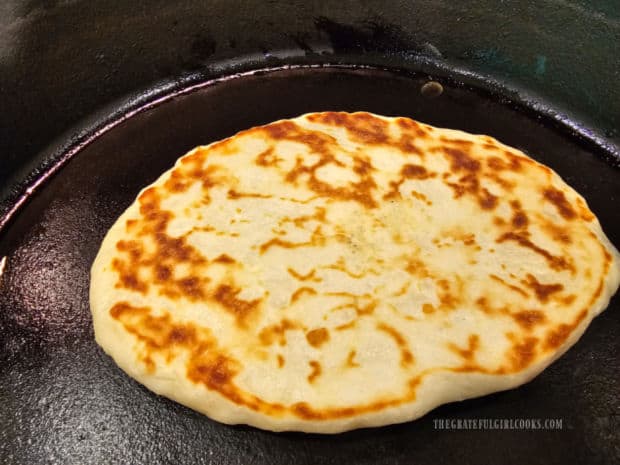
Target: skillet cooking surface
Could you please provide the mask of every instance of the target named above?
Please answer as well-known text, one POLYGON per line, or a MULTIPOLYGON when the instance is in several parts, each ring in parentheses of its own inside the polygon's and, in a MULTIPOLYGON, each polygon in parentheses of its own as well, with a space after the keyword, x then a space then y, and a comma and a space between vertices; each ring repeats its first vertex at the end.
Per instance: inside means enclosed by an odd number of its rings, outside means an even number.
POLYGON ((331 110, 365 110, 381 114, 409 116, 437 126, 488 134, 529 154, 556 170, 569 184, 585 196, 613 244, 620 245, 620 187, 617 170, 603 160, 603 155, 565 130, 484 91, 444 81, 445 92, 435 99, 422 96, 419 89, 428 76, 399 74, 375 69, 294 68, 247 75, 217 82, 177 96, 137 114, 93 140, 38 190, 0 236, 0 258, 7 256, 0 279, 0 458, 2 463, 310 463, 484 463, 618 463, 620 459, 620 394, 616 375, 620 372, 620 302, 617 297, 570 351, 530 383, 518 389, 439 408, 416 422, 331 436, 296 434, 274 434, 243 426, 227 427, 166 399, 154 395, 122 373, 94 342, 88 302, 89 269, 105 233, 142 187, 152 182, 190 148, 232 135, 239 130, 312 111, 331 110), (563 428, 555 431, 525 430, 435 430, 433 419, 470 419, 562 418, 563 428))

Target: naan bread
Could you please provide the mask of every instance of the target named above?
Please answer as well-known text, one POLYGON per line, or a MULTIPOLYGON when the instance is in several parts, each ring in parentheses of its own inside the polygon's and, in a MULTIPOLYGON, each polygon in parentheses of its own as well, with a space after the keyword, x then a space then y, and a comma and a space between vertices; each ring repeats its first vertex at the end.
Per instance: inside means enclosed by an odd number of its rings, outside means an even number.
POLYGON ((533 378, 577 341, 592 319, 606 307, 620 280, 619 257, 584 200, 552 170, 490 137, 433 127, 405 118, 388 118, 365 113, 326 113, 304 115, 244 131, 226 140, 192 150, 140 194, 109 231, 93 264, 90 294, 96 340, 125 372, 153 391, 228 424, 245 423, 264 429, 330 433, 413 420, 441 404, 519 386, 533 378))

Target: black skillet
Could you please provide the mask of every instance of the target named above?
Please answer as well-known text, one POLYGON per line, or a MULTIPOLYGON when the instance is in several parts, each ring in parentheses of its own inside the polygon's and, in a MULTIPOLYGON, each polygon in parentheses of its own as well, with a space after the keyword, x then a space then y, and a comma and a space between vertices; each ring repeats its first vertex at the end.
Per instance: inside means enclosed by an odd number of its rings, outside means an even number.
MULTIPOLYGON (((620 220, 617 146, 547 109, 453 67, 445 67, 422 56, 385 60, 387 54, 361 50, 337 58, 317 56, 263 61, 261 70, 234 74, 239 62, 229 62, 153 88, 134 97, 107 106, 34 158, 39 169, 5 192, 0 239, 0 311, 0 464, 60 463, 269 463, 509 463, 620 463, 619 317, 619 298, 614 299, 608 310, 595 320, 578 344, 534 381, 518 389, 439 408, 416 422, 331 436, 269 433, 243 426, 228 427, 153 394, 122 374, 94 343, 88 305, 88 271, 104 233, 142 187, 152 181, 189 148, 234 134, 238 130, 286 117, 317 110, 365 110, 388 115, 406 115, 434 125, 488 134, 520 149, 555 169, 565 180, 585 196, 613 243, 620 244, 620 220), (554 419, 562 421, 562 429, 552 430, 439 430, 436 419, 554 419), (430 80, 439 81, 445 91, 435 98, 420 90, 430 80), (332 61, 334 66, 309 66, 332 61)), ((245 68, 260 68, 255 62, 245 68)))

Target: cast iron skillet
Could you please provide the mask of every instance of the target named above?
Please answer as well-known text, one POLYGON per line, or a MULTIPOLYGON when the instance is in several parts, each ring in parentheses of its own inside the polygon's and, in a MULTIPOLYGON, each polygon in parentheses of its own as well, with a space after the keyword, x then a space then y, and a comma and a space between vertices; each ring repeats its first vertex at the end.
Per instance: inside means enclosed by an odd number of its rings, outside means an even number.
POLYGON ((296 434, 274 434, 243 426, 226 426, 151 393, 128 377, 95 345, 88 304, 89 268, 105 233, 138 192, 190 148, 229 136, 239 130, 312 111, 331 110, 364 110, 381 114, 408 116, 434 125, 488 134, 529 154, 556 170, 566 181, 584 195, 613 243, 620 244, 620 185, 614 155, 565 124, 485 88, 465 83, 463 76, 357 66, 290 66, 238 74, 204 82, 178 83, 132 103, 111 109, 77 140, 65 141, 58 155, 3 217, 0 232, 0 406, 0 462, 5 463, 269 463, 465 463, 618 463, 620 395, 618 390, 620 313, 618 298, 596 319, 576 346, 531 383, 515 390, 441 407, 416 422, 331 436, 296 434), (562 430, 436 430, 434 419, 561 419, 562 430), (444 94, 433 98, 419 92, 423 84, 433 79, 443 84, 444 94))

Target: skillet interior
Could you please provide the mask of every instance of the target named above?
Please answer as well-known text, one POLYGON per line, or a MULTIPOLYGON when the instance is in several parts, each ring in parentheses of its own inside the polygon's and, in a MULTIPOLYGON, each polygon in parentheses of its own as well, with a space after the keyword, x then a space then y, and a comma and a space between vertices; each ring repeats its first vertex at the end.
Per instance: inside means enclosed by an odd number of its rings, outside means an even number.
POLYGON ((489 134, 520 149, 556 170, 567 182, 585 196, 612 242, 620 245, 619 174, 596 149, 546 119, 487 92, 444 80, 444 94, 432 100, 421 95, 420 87, 429 77, 371 69, 315 68, 302 67, 250 74, 212 84, 170 99, 136 115, 95 138, 37 191, 0 235, 0 257, 7 257, 0 281, 0 403, 4 410, 0 420, 0 456, 8 463, 58 462, 63 463, 247 463, 386 463, 409 462, 424 463, 493 461, 503 463, 611 463, 618 459, 620 397, 617 385, 620 319, 618 298, 595 320, 579 343, 533 382, 516 390, 440 408, 416 422, 330 437, 296 434, 273 434, 249 428, 223 426, 170 401, 159 398, 128 378, 95 346, 88 305, 88 270, 106 231, 143 186, 151 182, 189 148, 234 134, 238 130, 311 111, 330 110, 366 110, 381 114, 409 116, 437 126, 489 134), (432 429, 435 418, 563 418, 562 431, 439 431, 432 429))

